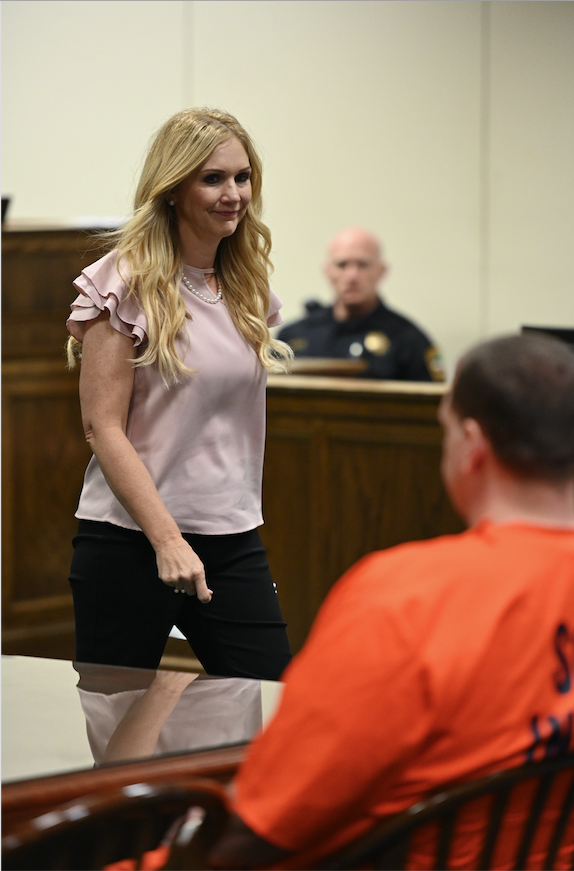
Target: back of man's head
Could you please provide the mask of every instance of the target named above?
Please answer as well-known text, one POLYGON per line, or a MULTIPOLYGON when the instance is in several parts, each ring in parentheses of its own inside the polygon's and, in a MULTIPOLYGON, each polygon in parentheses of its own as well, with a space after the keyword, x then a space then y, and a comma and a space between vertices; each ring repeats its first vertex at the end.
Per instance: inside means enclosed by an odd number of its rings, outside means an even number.
POLYGON ((472 418, 478 422, 488 438, 499 461, 517 475, 555 482, 564 481, 574 476, 574 352, 564 343, 541 334, 530 333, 499 338, 478 345, 462 357, 458 365, 451 396, 452 408, 461 419, 472 418))

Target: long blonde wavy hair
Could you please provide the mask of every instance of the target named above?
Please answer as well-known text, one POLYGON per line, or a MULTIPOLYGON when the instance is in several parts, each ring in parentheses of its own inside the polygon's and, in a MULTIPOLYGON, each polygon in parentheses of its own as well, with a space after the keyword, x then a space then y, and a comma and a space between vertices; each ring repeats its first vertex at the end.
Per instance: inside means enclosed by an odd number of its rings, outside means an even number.
MULTIPOLYGON (((133 216, 119 229, 106 235, 106 244, 117 251, 118 270, 129 287, 129 295, 139 300, 147 319, 147 343, 133 365, 140 367, 156 364, 165 383, 169 385, 192 373, 177 356, 176 339, 190 315, 186 309, 179 288, 184 265, 181 251, 175 208, 167 202, 172 189, 205 163, 217 146, 233 137, 239 140, 247 153, 251 169, 252 198, 245 215, 232 235, 221 239, 214 264, 227 307, 237 328, 256 352, 263 366, 270 371, 285 371, 292 357, 292 351, 286 344, 273 338, 267 325, 270 293, 269 286, 271 238, 269 230, 262 221, 262 165, 249 135, 233 116, 223 111, 209 108, 195 108, 179 112, 166 122, 151 142, 136 191, 133 216)), ((69 365, 73 366, 81 344, 71 336, 67 349, 69 365)))

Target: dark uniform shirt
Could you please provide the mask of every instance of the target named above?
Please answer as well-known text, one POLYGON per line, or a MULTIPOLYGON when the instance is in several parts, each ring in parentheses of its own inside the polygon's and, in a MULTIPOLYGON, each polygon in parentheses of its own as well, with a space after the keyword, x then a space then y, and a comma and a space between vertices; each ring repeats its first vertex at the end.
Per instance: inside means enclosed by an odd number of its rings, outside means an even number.
POLYGON ((445 381, 444 372, 438 351, 427 336, 407 318, 389 309, 380 301, 375 309, 367 315, 340 321, 335 320, 332 307, 313 301, 306 304, 308 315, 301 320, 286 326, 279 333, 277 337, 290 345, 297 357, 336 358, 358 359, 367 362, 367 369, 358 377, 392 380, 429 381, 445 381))

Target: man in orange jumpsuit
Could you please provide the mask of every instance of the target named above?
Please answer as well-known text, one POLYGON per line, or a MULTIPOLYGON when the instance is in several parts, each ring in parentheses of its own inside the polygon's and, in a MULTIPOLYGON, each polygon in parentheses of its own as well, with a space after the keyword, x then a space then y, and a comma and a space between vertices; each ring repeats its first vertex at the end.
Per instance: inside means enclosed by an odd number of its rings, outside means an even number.
POLYGON ((453 385, 441 403, 439 417, 444 429, 442 475, 453 504, 470 527, 465 533, 402 545, 369 555, 352 567, 329 593, 304 648, 284 674, 285 690, 276 716, 252 746, 235 782, 235 816, 210 858, 215 867, 253 867, 286 861, 294 852, 323 855, 354 839, 382 818, 399 812, 439 787, 574 749, 574 355, 568 346, 534 333, 491 340, 469 351, 459 363, 453 385))

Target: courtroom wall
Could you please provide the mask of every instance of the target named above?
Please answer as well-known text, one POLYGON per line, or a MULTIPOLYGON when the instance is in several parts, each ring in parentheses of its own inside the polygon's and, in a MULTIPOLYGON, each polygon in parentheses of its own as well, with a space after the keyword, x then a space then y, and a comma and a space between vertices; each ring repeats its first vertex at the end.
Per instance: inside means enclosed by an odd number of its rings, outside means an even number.
POLYGON ((329 235, 349 223, 366 225, 384 239, 391 271, 384 288, 387 301, 424 324, 442 345, 450 373, 461 349, 484 335, 517 328, 524 323, 574 325, 573 271, 574 191, 574 5, 570 2, 484 2, 437 0, 193 0, 4 0, 2 7, 3 194, 13 195, 12 217, 67 219, 93 215, 124 215, 128 210, 141 157, 152 131, 177 109, 194 104, 220 105, 235 113, 256 137, 264 156, 266 217, 274 236, 274 288, 284 301, 286 320, 299 316, 303 299, 329 296, 321 271, 322 254, 329 235))

